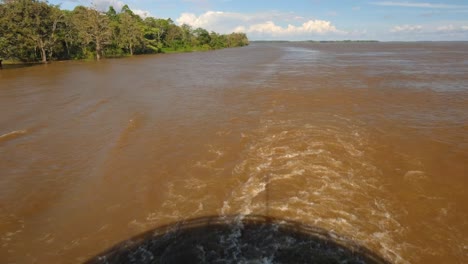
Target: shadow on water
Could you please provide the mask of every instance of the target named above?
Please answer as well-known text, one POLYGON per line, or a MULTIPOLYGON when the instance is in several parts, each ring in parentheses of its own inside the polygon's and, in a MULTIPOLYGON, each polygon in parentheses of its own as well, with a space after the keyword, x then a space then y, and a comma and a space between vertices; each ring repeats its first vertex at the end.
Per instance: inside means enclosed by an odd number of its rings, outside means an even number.
POLYGON ((255 215, 243 216, 233 215, 235 216, 217 216, 198 218, 160 227, 149 231, 121 243, 87 261, 86 264, 103 263, 391 263, 378 255, 350 240, 328 231, 296 222, 255 215))

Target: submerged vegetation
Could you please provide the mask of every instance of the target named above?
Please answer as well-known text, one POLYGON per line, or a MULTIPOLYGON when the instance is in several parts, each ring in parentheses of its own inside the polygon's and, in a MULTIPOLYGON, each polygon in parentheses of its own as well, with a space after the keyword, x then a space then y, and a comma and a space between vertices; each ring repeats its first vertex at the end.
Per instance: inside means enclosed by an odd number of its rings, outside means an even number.
POLYGON ((244 33, 233 33, 224 35, 201 28, 194 29, 190 26, 185 24, 178 26, 170 19, 164 19, 149 17, 144 19, 137 15, 126 5, 118 12, 111 6, 107 12, 101 12, 91 7, 78 6, 72 11, 62 10, 57 6, 41 0, 0 0, 0 59, 23 62, 47 62, 53 60, 80 59, 99 59, 103 57, 117 57, 138 54, 147 54, 165 52, 179 52, 207 50, 248 45, 249 41, 244 33))

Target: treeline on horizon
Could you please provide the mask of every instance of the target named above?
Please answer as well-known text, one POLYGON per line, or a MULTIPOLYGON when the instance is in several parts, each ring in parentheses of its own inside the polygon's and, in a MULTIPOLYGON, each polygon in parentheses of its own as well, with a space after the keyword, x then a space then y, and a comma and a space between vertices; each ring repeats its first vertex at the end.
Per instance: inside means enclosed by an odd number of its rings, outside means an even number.
POLYGON ((288 43, 292 42, 301 43, 376 43, 381 41, 375 40, 300 40, 296 41, 284 40, 253 40, 250 42, 255 43, 288 43))
POLYGON ((249 45, 249 41, 245 33, 233 33, 225 35, 199 28, 195 29, 186 24, 179 26, 170 19, 164 19, 149 17, 143 19, 137 15, 126 5, 118 12, 111 6, 107 12, 101 12, 92 7, 78 6, 73 10, 61 10, 59 6, 50 4, 46 1, 36 0, 0 0, 0 60, 2 59, 25 62, 47 62, 53 60, 82 59, 99 59, 103 57, 118 57, 139 54, 148 54, 166 52, 200 51, 249 45))

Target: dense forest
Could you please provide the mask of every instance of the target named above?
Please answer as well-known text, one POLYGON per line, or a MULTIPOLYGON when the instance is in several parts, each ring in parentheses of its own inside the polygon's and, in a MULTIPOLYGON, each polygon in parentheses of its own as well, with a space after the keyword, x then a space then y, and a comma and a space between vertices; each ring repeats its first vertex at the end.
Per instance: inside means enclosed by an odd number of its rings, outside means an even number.
POLYGON ((186 24, 178 26, 170 19, 164 19, 149 17, 143 19, 137 15, 126 5, 118 12, 111 6, 107 12, 101 12, 91 7, 78 6, 73 10, 61 10, 59 6, 52 5, 45 1, 37 0, 0 0, 0 59, 25 62, 47 62, 53 60, 80 59, 99 59, 103 57, 115 57, 139 54, 192 51, 216 49, 248 45, 248 39, 244 33, 234 33, 226 35, 210 32, 202 28, 193 28, 186 24))

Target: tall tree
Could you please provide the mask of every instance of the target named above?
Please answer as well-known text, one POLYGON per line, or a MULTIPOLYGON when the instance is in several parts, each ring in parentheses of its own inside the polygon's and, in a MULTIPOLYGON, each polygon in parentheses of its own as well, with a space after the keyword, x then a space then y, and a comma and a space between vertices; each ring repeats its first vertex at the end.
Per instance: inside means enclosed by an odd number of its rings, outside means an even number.
POLYGON ((73 14, 73 24, 76 29, 84 49, 86 49, 88 45, 92 43, 94 47, 96 58, 98 61, 101 58, 103 49, 106 45, 110 43, 112 32, 109 25, 109 18, 104 14, 92 8, 88 8, 81 6, 79 6, 74 9, 73 14))
POLYGON ((122 55, 122 51, 120 45, 120 21, 118 13, 116 11, 113 6, 110 6, 107 12, 106 11, 106 15, 109 19, 109 26, 112 33, 111 35, 111 39, 109 44, 106 48, 106 52, 110 53, 111 55, 116 56, 122 55))
POLYGON ((141 45, 143 38, 143 26, 140 22, 141 19, 137 18, 129 8, 125 5, 122 11, 119 15, 120 21, 119 34, 119 38, 120 42, 124 48, 128 49, 131 55, 133 56, 135 47, 141 45))
POLYGON ((20 16, 18 14, 18 18, 16 18, 14 13, 13 7, 15 6, 4 4, 0 2, 0 58, 13 58, 17 57, 20 48, 19 45, 19 41, 15 34, 18 29, 18 25, 14 22, 19 20, 20 16))
POLYGON ((182 40, 182 36, 183 34, 181 28, 174 24, 173 23, 171 20, 168 26, 167 33, 165 37, 165 42, 168 47, 172 47, 173 49, 177 49, 178 45, 179 45, 181 40, 182 40))
POLYGON ((65 58, 70 59, 74 48, 75 48, 79 42, 79 40, 77 36, 77 32, 73 25, 72 16, 72 12, 68 10, 61 10, 63 19, 61 19, 61 23, 58 24, 57 33, 57 38, 61 45, 62 51, 61 58, 65 58))
POLYGON ((144 20, 144 23, 147 29, 145 34, 149 39, 153 39, 157 40, 158 46, 162 46, 163 42, 166 38, 169 28, 169 27, 172 22, 172 20, 168 19, 160 19, 149 17, 144 20))
POLYGON ((192 30, 193 31, 191 26, 187 24, 184 24, 180 26, 182 37, 183 46, 188 47, 192 46, 193 42, 194 39, 192 30))
POLYGON ((0 10, 1 17, 0 22, 2 26, 0 30, 2 36, 0 43, 4 45, 15 45, 19 50, 13 51, 10 49, 2 50, 10 56, 15 57, 25 57, 26 53, 33 54, 39 49, 41 61, 45 63, 53 54, 53 48, 57 40, 56 33, 57 25, 62 17, 62 14, 57 6, 49 5, 46 1, 30 0, 9 0, 4 3, 0 10))
POLYGON ((210 43, 211 39, 210 35, 208 31, 202 28, 198 28, 194 30, 194 34, 198 41, 199 45, 203 45, 208 44, 210 43))
POLYGON ((144 33, 144 37, 145 47, 149 49, 154 52, 159 52, 161 49, 163 45, 161 40, 163 35, 164 31, 165 30, 160 27, 159 26, 158 19, 156 19, 152 17, 148 17, 143 21, 144 33))

